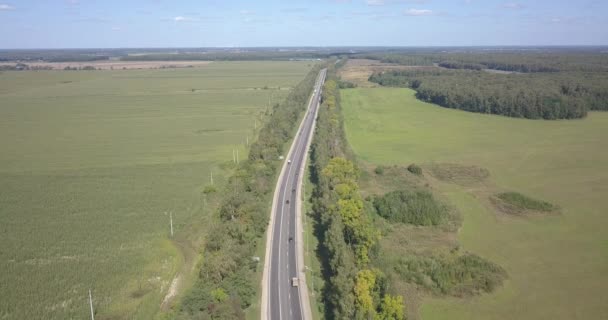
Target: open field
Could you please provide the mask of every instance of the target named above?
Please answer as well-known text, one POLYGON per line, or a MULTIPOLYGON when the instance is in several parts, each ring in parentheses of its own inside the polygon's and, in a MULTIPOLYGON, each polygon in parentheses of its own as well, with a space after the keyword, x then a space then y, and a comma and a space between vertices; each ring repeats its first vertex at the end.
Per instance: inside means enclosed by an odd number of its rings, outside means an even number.
MULTIPOLYGON (((129 61, 107 60, 100 60, 98 61, 76 62, 25 62, 28 66, 32 67, 57 70, 62 70, 67 67, 74 68, 83 68, 89 66, 96 68, 94 69, 109 70, 136 69, 148 69, 171 68, 198 67, 205 66, 211 63, 211 61, 129 61)), ((16 61, 14 62, 4 62, 0 63, 0 67, 3 65, 14 65, 20 62, 16 61)))
POLYGON ((422 164, 426 176, 435 167, 450 163, 463 172, 484 172, 473 168, 486 168, 490 174, 488 178, 455 179, 430 179, 431 186, 462 214, 463 222, 457 238, 463 250, 473 252, 502 266, 508 272, 508 281, 494 293, 466 299, 446 298, 426 298, 420 310, 421 319, 599 319, 608 314, 605 292, 608 287, 608 235, 605 231, 608 185, 608 113, 592 112, 583 120, 547 121, 517 119, 472 113, 442 108, 418 101, 410 89, 374 88, 341 90, 347 138, 357 156, 366 163, 408 165, 412 162, 422 164), (522 216, 502 214, 489 201, 490 195, 504 191, 516 191, 537 199, 541 199, 561 207, 558 214, 522 216))
POLYGON ((361 59, 349 59, 343 67, 338 72, 338 76, 343 80, 351 82, 356 84, 360 87, 375 87, 379 85, 368 81, 368 79, 373 73, 391 70, 401 70, 424 69, 433 69, 433 66, 407 66, 381 62, 377 60, 361 59))
POLYGON ((66 72, 62 71, 4 72, 0 74, 0 191, 0 288, 0 319, 82 319, 88 316, 88 288, 92 289, 98 319, 150 319, 154 317, 174 276, 184 263, 184 257, 169 236, 168 211, 172 211, 177 239, 184 233, 204 230, 207 212, 201 190, 208 182, 211 169, 217 182, 222 180, 222 164, 232 160, 232 149, 238 148, 243 159, 246 155, 245 140, 254 136, 254 120, 259 125, 266 107, 283 99, 294 85, 301 81, 311 67, 311 62, 217 62, 201 68, 150 70, 66 72))

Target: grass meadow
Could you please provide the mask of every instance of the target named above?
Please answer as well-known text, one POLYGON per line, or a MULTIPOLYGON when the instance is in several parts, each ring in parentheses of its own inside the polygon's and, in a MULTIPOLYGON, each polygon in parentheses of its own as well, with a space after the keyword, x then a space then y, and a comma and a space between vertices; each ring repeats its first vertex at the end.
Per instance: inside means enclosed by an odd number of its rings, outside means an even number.
POLYGON ((239 148, 241 158, 246 157, 246 139, 255 136, 254 123, 259 126, 267 107, 285 97, 291 87, 300 82, 312 66, 306 62, 218 62, 198 68, 153 70, 0 72, 0 240, 0 319, 83 319, 88 317, 88 289, 92 290, 98 319, 150 319, 156 317, 171 280, 184 262, 184 256, 170 237, 168 211, 172 211, 177 238, 185 232, 204 232, 207 213, 201 191, 213 170, 216 183, 221 182, 226 162, 232 161, 232 149, 239 148))
POLYGON ((525 120, 446 109, 416 100, 412 90, 391 88, 362 88, 341 90, 346 133, 352 149, 364 163, 407 166, 412 163, 420 163, 425 170, 445 163, 486 168, 491 174, 483 183, 462 184, 434 179, 431 186, 462 214, 463 224, 458 233, 458 240, 463 250, 473 252, 502 266, 508 273, 506 284, 493 293, 464 299, 428 297, 422 303, 418 316, 424 319, 599 319, 608 314, 605 292, 608 287, 608 233, 604 232, 608 219, 608 139, 608 113, 591 112, 587 118, 579 120, 551 121, 525 120), (559 214, 515 216, 499 212, 489 201, 490 195, 507 191, 515 191, 560 206, 559 214))

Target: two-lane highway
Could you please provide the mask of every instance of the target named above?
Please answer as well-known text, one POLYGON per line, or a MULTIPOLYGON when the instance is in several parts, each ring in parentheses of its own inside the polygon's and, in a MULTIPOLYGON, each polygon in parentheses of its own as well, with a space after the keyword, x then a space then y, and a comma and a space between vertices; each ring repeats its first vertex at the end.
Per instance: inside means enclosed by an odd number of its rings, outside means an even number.
POLYGON ((282 320, 287 319, 310 319, 310 308, 307 289, 304 279, 302 228, 299 219, 301 214, 300 201, 302 175, 307 157, 307 153, 314 130, 315 122, 320 101, 322 87, 326 76, 326 68, 320 71, 315 84, 314 91, 309 102, 309 106, 286 158, 278 181, 273 202, 272 214, 267 244, 263 285, 262 310, 262 319, 282 320))

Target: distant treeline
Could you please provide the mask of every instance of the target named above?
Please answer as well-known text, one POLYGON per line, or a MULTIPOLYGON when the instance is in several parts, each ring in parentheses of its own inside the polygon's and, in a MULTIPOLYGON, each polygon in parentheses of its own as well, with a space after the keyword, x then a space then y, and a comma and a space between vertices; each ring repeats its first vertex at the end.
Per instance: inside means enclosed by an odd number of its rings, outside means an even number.
POLYGON ((406 53, 399 54, 391 53, 381 53, 352 55, 353 57, 379 60, 383 62, 412 66, 427 66, 435 64, 449 69, 469 69, 474 70, 489 69, 513 72, 531 73, 542 72, 577 71, 593 72, 602 71, 608 71, 608 54, 602 53, 580 52, 545 52, 541 53, 527 52, 507 52, 509 53, 472 51, 473 52, 452 52, 448 53, 442 52, 406 53))
POLYGON ((25 62, 29 61, 60 62, 87 62, 109 60, 111 56, 105 55, 97 55, 88 53, 84 53, 64 52, 54 52, 50 53, 42 52, 2 52, 0 55, 0 62, 13 61, 21 61, 25 62))
POLYGON ((151 54, 133 55, 125 56, 120 59, 123 61, 194 61, 198 60, 209 61, 244 61, 267 60, 305 60, 324 59, 328 57, 328 54, 313 52, 209 52, 207 53, 163 53, 151 54))
POLYGON ((263 262, 254 260, 259 245, 268 225, 269 202, 275 185, 277 172, 280 164, 279 155, 283 154, 284 148, 297 124, 298 117, 305 109, 319 69, 315 66, 302 82, 297 85, 283 102, 274 106, 271 117, 262 129, 256 142, 251 145, 249 158, 238 165, 233 176, 228 180, 219 209, 213 219, 213 224, 208 235, 197 280, 192 289, 182 300, 181 306, 175 318, 180 319, 244 319, 244 309, 254 303, 256 288, 259 284, 255 275, 263 266, 263 262))
POLYGON ((0 65, 0 71, 17 71, 36 70, 50 70, 54 69, 50 66, 31 66, 26 64, 20 63, 16 63, 18 64, 10 65, 8 64, 4 65, 0 65))
POLYGON ((608 110, 608 73, 583 73, 579 72, 530 74, 493 74, 481 71, 451 70, 408 70, 406 71, 393 71, 373 74, 368 80, 386 86, 409 87, 417 91, 416 98, 448 108, 460 109, 468 111, 534 119, 569 119, 586 117, 587 110, 608 110))

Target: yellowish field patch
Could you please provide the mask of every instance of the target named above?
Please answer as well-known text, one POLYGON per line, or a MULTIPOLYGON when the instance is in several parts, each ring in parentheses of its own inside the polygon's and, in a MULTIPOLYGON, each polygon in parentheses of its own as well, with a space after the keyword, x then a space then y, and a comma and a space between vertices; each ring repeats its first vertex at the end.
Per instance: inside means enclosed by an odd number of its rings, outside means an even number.
POLYGON ((339 69, 338 76, 343 80, 351 82, 356 84, 360 87, 377 87, 377 84, 369 82, 368 79, 371 74, 375 72, 379 72, 391 70, 401 70, 422 69, 435 68, 428 66, 406 66, 395 64, 381 62, 377 60, 361 59, 349 59, 343 67, 339 69))

